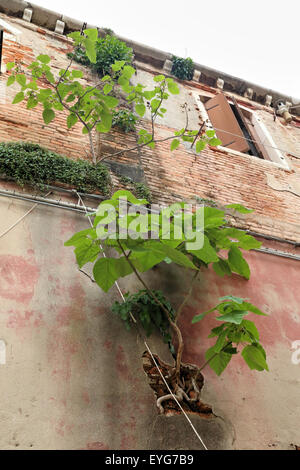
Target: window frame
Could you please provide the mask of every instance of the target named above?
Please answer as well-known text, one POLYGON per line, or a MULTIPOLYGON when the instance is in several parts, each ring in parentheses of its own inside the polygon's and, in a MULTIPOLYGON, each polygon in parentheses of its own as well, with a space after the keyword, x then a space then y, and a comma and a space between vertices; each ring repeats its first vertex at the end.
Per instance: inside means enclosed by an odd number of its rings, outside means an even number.
MULTIPOLYGON (((258 149, 262 151, 264 157, 262 158, 235 150, 227 147, 219 146, 215 147, 218 149, 229 154, 233 154, 238 155, 259 161, 264 161, 289 171, 291 169, 288 161, 282 151, 277 148, 270 132, 262 120, 257 111, 239 103, 238 105, 240 109, 245 111, 250 117, 251 122, 258 137, 257 145, 258 149), (261 149, 262 146, 263 152, 261 149)), ((199 93, 199 90, 193 90, 193 95, 199 110, 200 117, 206 124, 206 129, 215 129, 209 117, 204 103, 201 98, 209 100, 213 95, 203 94, 199 93)), ((229 96, 225 95, 226 98, 229 104, 235 105, 234 100, 229 96)), ((251 137, 255 140, 253 136, 251 133, 251 137)))

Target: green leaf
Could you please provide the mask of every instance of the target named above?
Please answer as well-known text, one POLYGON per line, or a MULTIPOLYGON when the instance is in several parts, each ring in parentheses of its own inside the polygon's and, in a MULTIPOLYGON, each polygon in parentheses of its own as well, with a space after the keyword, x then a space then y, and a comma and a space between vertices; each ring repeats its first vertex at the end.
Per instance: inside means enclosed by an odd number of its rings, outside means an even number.
POLYGON ((23 92, 20 92, 16 94, 13 101, 12 100, 12 104, 15 104, 21 102, 25 97, 23 92))
POLYGON ((96 55, 95 42, 91 40, 88 38, 87 38, 83 41, 86 50, 86 54, 90 61, 90 62, 95 63, 96 63, 96 55))
POLYGON ((250 277, 250 269, 248 264, 246 260, 244 259, 242 254, 240 250, 236 246, 232 246, 229 251, 228 256, 228 260, 231 270, 241 275, 248 280, 250 277))
POLYGON ((258 315, 267 316, 268 316, 267 314, 263 312, 258 308, 252 304, 248 302, 243 302, 243 308, 244 308, 258 315))
POLYGON ((10 75, 7 80, 7 81, 6 85, 8 86, 12 85, 15 81, 15 77, 14 75, 10 75))
POLYGON ((226 325, 225 324, 224 322, 223 324, 219 326, 212 329, 210 334, 209 334, 208 338, 213 338, 211 337, 219 336, 220 334, 223 330, 226 325))
POLYGON ((227 208, 231 208, 235 210, 240 213, 244 214, 253 212, 253 209, 248 209, 244 206, 241 204, 230 204, 225 206, 227 208))
POLYGON ((79 241, 83 238, 86 238, 88 235, 92 237, 93 239, 96 238, 96 234, 95 229, 90 228, 78 232, 75 234, 68 240, 64 243, 64 246, 77 246, 78 242, 79 241))
POLYGON ((253 322, 249 320, 243 319, 242 323, 241 321, 241 326, 243 326, 253 337, 256 341, 259 341, 259 333, 254 322, 253 322))
POLYGON ((17 74, 15 77, 16 81, 22 86, 24 86, 26 83, 26 78, 24 74, 17 74))
POLYGON ((215 136, 215 131, 211 129, 207 130, 205 131, 207 132, 205 132, 207 136, 211 138, 215 136))
POLYGON ((94 42, 97 41, 98 37, 98 33, 97 29, 88 28, 90 29, 86 29, 83 31, 86 36, 92 41, 94 42))
POLYGON ((103 93, 106 95, 111 91, 113 87, 112 84, 108 83, 106 83, 103 88, 103 93))
POLYGON ((83 76, 83 72, 80 70, 72 70, 72 76, 75 78, 82 78, 83 76))
POLYGON ((208 143, 210 144, 208 145, 215 147, 213 146, 217 146, 222 145, 222 141, 220 139, 216 138, 211 138, 213 139, 210 139, 208 143))
POLYGON ((45 75, 47 79, 50 83, 54 83, 55 81, 55 79, 51 71, 47 71, 46 70, 45 75))
POLYGON ((221 276, 219 277, 224 277, 224 275, 231 275, 231 270, 227 261, 220 258, 219 257, 219 261, 214 263, 213 264, 213 268, 217 275, 221 276))
POLYGON ((42 54, 38 55, 36 59, 43 63, 44 64, 48 64, 50 61, 51 60, 49 56, 45 54, 42 54))
POLYGON ((218 321, 223 321, 236 324, 241 324, 242 321, 244 316, 248 314, 248 311, 246 310, 234 310, 230 312, 215 318, 218 321))
POLYGON ((180 140, 178 139, 174 139, 171 143, 170 147, 171 151, 175 150, 180 144, 180 140))
POLYGON ((10 71, 13 67, 14 69, 15 63, 15 62, 10 62, 6 63, 6 71, 10 71))
POLYGON ((196 153, 199 153, 204 150, 206 146, 206 142, 202 140, 198 140, 196 143, 196 148, 195 146, 196 153))
POLYGON ((95 280, 100 287, 106 292, 112 287, 116 280, 122 277, 129 275, 132 271, 132 269, 125 257, 117 258, 107 258, 102 258, 96 261, 93 270, 93 275, 95 280))
POLYGON ((159 75, 157 75, 152 79, 156 82, 160 82, 164 80, 165 78, 165 76, 161 74, 159 75))
POLYGON ((268 366, 266 360, 266 355, 264 349, 258 344, 251 344, 253 345, 249 345, 244 348, 241 354, 247 364, 252 371, 254 369, 260 371, 265 370, 269 371, 268 366))
POLYGON ((74 251, 76 258, 77 263, 80 268, 86 263, 95 261, 100 251, 100 249, 98 245, 94 244, 92 240, 88 238, 81 238, 74 251))
POLYGON ((213 207, 205 206, 204 209, 204 228, 206 229, 219 227, 224 224, 224 215, 225 215, 224 211, 222 211, 218 209, 213 207))
POLYGON ((45 124, 49 124, 55 117, 55 112, 51 109, 45 109, 43 112, 42 117, 43 115, 43 119, 45 123, 45 124))
POLYGON ((135 70, 132 66, 128 65, 125 65, 123 68, 122 72, 122 76, 128 79, 130 79, 135 72, 135 70))
POLYGON ((67 125, 68 129, 69 129, 77 123, 78 119, 78 117, 73 113, 72 113, 68 115, 67 120, 67 125))
POLYGON ((211 309, 207 311, 200 314, 195 315, 192 320, 192 324, 196 323, 200 321, 208 314, 216 310, 217 308, 217 306, 216 306, 211 309))
POLYGON ((135 109, 138 115, 142 117, 144 116, 146 109, 145 105, 141 103, 142 104, 136 104, 135 109))
POLYGON ((175 95, 178 94, 179 94, 179 88, 177 84, 173 81, 168 81, 168 89, 170 93, 175 95))
POLYGON ((232 357, 232 355, 224 352, 216 353, 213 346, 206 351, 205 355, 206 361, 210 360, 209 365, 215 372, 219 377, 221 374, 225 369, 230 361, 232 357))
POLYGON ((119 102, 120 101, 116 98, 112 96, 109 96, 103 95, 102 98, 105 103, 109 108, 113 108, 117 106, 119 102))
POLYGON ((217 255, 216 250, 212 247, 208 238, 205 234, 204 236, 204 241, 203 246, 201 249, 195 250, 188 250, 189 252, 198 258, 202 261, 207 264, 211 262, 217 262, 219 259, 217 255))
POLYGON ((28 99, 27 104, 27 109, 31 109, 38 105, 38 103, 37 99, 32 96, 31 95, 28 99))

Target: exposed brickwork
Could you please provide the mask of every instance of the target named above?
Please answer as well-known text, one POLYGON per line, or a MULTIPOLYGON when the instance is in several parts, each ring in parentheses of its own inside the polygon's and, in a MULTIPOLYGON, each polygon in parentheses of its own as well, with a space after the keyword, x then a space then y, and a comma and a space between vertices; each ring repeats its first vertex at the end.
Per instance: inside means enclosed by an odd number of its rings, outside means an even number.
MULTIPOLYGON (((258 106, 260 116, 270 132, 277 146, 287 150, 292 167, 288 172, 271 162, 248 156, 225 152, 211 148, 206 149, 199 157, 181 146, 174 152, 169 152, 170 142, 159 142, 154 150, 145 147, 140 150, 130 150, 125 153, 109 159, 125 165, 142 168, 147 183, 153 194, 155 202, 168 203, 197 196, 216 200, 222 204, 234 202, 243 204, 254 209, 255 213, 236 221, 237 225, 262 233, 299 241, 300 237, 299 213, 300 209, 300 188, 297 196, 297 182, 300 175, 300 131, 298 120, 287 126, 283 125, 281 117, 273 121, 273 115, 262 106, 258 106), (271 187, 270 181, 277 182, 278 188, 271 187)), ((91 158, 87 138, 81 132, 81 125, 77 124, 70 132, 66 126, 64 113, 57 111, 57 117, 49 126, 45 126, 41 117, 41 108, 27 110, 23 104, 14 105, 9 104, 18 87, 13 86, 6 89, 6 103, 0 106, 0 141, 19 140, 36 142, 50 149, 73 158, 91 158)), ((8 40, 4 40, 3 61, 8 62, 17 59, 27 64, 40 52, 47 53, 52 57, 54 66, 58 69, 68 64, 66 54, 70 48, 70 42, 65 38, 33 25, 24 24, 23 20, 6 18, 22 31, 20 44, 8 40)), ((108 135, 103 135, 97 142, 98 157, 127 148, 130 149, 136 145, 137 133, 124 134, 114 131, 108 135)), ((160 139, 165 137, 175 130, 165 125, 157 125, 156 137, 160 139)), ((195 87, 200 91, 209 92, 209 87, 198 84, 190 83, 182 85, 191 90, 195 87)), ((256 109, 255 103, 240 97, 238 101, 256 109)), ((89 83, 94 83, 95 77, 85 69, 89 83)), ((7 74, 2 74, 0 81, 2 89, 7 78, 7 74)), ((147 67, 147 71, 153 74, 157 70, 147 67)), ((145 121, 140 124, 149 127, 149 123, 145 121)), ((116 185, 118 180, 114 179, 116 185)))

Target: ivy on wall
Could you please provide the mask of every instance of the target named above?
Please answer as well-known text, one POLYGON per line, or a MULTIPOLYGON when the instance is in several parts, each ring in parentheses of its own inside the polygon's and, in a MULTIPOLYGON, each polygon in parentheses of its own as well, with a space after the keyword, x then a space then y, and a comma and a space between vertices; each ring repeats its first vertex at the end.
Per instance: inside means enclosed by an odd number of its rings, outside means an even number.
POLYGON ((105 195, 109 195, 110 185, 110 177, 109 172, 106 166, 102 164, 93 165, 87 161, 81 160, 75 160, 59 155, 36 144, 30 143, 11 142, 7 143, 0 143, 0 172, 6 176, 11 178, 20 185, 29 184, 40 187, 46 184, 58 182, 71 185, 83 192, 92 192, 96 190, 105 195))

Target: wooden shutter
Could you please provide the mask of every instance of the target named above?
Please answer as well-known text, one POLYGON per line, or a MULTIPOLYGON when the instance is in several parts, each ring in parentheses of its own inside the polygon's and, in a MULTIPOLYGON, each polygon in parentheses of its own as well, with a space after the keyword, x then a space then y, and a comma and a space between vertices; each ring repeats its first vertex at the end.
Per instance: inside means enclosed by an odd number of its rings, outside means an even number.
POLYGON ((219 94, 212 98, 205 103, 205 107, 212 125, 216 130, 217 137, 222 141, 222 146, 245 153, 250 150, 249 146, 247 142, 236 118, 224 94, 219 94))

